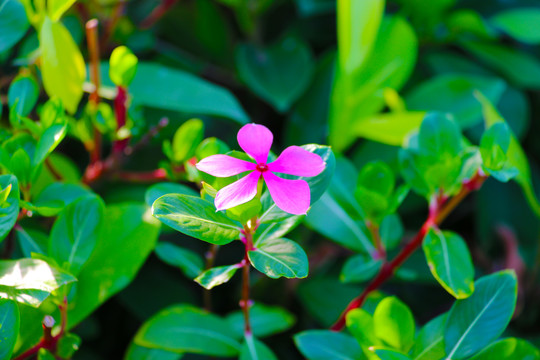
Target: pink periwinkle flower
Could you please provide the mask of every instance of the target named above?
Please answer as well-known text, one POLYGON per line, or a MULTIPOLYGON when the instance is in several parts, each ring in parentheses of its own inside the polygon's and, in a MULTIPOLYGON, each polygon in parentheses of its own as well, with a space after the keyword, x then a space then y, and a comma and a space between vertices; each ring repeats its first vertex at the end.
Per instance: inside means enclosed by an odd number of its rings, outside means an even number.
POLYGON ((240 146, 256 163, 242 160, 226 155, 213 155, 203 159, 196 164, 197 169, 217 177, 230 177, 244 172, 251 171, 246 176, 218 191, 215 198, 215 205, 218 210, 228 209, 247 202, 251 200, 256 196, 259 179, 263 178, 276 205, 285 212, 298 215, 306 213, 310 205, 310 191, 308 183, 303 180, 290 180, 279 177, 275 173, 287 174, 296 176, 311 177, 319 174, 325 169, 325 163, 321 157, 298 146, 291 146, 285 149, 274 162, 268 163, 268 156, 273 140, 273 133, 263 125, 253 124, 247 124, 238 131, 237 139, 240 146))

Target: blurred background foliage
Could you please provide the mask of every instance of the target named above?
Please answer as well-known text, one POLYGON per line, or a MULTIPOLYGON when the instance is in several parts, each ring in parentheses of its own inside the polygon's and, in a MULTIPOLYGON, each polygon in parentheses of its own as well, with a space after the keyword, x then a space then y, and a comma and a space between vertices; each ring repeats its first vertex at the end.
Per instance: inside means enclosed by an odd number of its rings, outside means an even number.
MULTIPOLYGON (((118 45, 126 45, 139 59, 137 72, 128 87, 131 100, 128 115, 130 135, 138 140, 166 116, 170 121, 138 156, 126 160, 126 170, 149 171, 166 158, 161 143, 173 137, 178 126, 195 116, 203 120, 206 137, 216 136, 235 149, 235 134, 243 123, 254 122, 268 126, 275 134, 275 150, 294 144, 316 143, 332 145, 335 153, 347 157, 358 171, 371 160, 383 160, 398 174, 398 151, 406 134, 417 128, 426 111, 451 112, 470 141, 477 144, 483 131, 482 106, 473 93, 480 90, 498 109, 519 140, 529 159, 534 188, 539 189, 537 160, 540 155, 539 127, 540 101, 540 6, 536 0, 422 0, 354 1, 338 7, 333 0, 77 0, 61 18, 62 27, 43 21, 51 35, 38 35, 22 4, 15 0, 0 0, 0 90, 3 124, 9 123, 9 106, 24 116, 36 115, 35 102, 42 104, 52 93, 60 98, 73 118, 83 118, 90 86, 90 59, 84 25, 91 17, 99 20, 99 46, 103 62, 101 96, 112 101, 114 86, 107 77, 110 52, 118 45), (72 92, 57 77, 84 84, 85 93, 72 92), (24 100, 14 105, 12 99, 24 93, 24 100)), ((539 220, 533 191, 526 195, 516 183, 501 184, 490 178, 476 195, 466 200, 448 220, 445 227, 461 234, 470 249, 478 275, 509 267, 516 270, 520 281, 520 296, 515 317, 508 332, 540 345, 540 278, 539 220)), ((300 359, 290 336, 302 330, 329 326, 362 286, 340 281, 341 266, 350 252, 339 245, 339 233, 318 233, 316 213, 289 236, 308 250, 311 276, 302 280, 274 280, 254 275, 253 298, 286 308, 297 317, 292 329, 265 340, 281 359, 300 359)), ((83 344, 75 359, 120 359, 143 321, 169 304, 180 303, 201 304, 203 295, 199 285, 152 253, 133 282, 75 328, 83 344)), ((397 295, 411 307, 420 324, 447 310, 454 300, 433 279, 422 255, 416 253, 384 290, 397 295)), ((79 127, 59 145, 56 158, 66 176, 80 177, 87 163, 83 132, 79 127)), ((400 218, 388 226, 395 240, 414 233, 425 217, 425 201, 411 193, 399 211, 400 218)), ((92 184, 108 205, 127 201, 144 202, 147 184, 114 180, 92 184)), ((213 312, 223 315, 237 309, 239 278, 212 291, 213 312)), ((204 255, 206 245, 175 232, 163 230, 159 240, 171 242, 204 255)), ((215 264, 228 264, 242 251, 238 243, 222 249, 215 264)), ((112 109, 105 107, 100 111, 105 129, 112 109)), ((200 359, 194 355, 185 355, 183 359, 200 359)), ((24 0, 27 7, 40 4, 24 0)))

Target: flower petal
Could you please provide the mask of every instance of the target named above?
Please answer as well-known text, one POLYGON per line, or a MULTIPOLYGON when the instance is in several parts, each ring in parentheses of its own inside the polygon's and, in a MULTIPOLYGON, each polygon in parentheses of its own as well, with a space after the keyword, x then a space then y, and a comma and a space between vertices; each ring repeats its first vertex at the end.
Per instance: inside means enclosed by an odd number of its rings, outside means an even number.
POLYGON ((219 190, 215 199, 215 205, 217 210, 222 210, 234 207, 247 202, 253 199, 257 193, 257 187, 261 172, 254 171, 241 179, 219 190))
POLYGON ((196 169, 217 177, 227 177, 237 175, 243 172, 254 170, 256 166, 256 164, 226 155, 219 154, 210 156, 203 159, 196 164, 196 169))
POLYGON ((325 167, 325 163, 321 157, 298 146, 290 146, 283 151, 276 160, 269 164, 268 164, 269 171, 299 176, 312 177, 321 173, 325 167))
POLYGON ((263 176, 272 198, 278 207, 282 210, 289 213, 297 215, 305 214, 309 208, 310 204, 310 191, 309 186, 305 180, 289 180, 281 178, 266 170, 263 175, 263 176))
POLYGON ((268 156, 273 140, 273 134, 268 128, 262 125, 254 124, 247 124, 240 129, 237 136, 238 143, 243 150, 260 164, 266 164, 268 156))

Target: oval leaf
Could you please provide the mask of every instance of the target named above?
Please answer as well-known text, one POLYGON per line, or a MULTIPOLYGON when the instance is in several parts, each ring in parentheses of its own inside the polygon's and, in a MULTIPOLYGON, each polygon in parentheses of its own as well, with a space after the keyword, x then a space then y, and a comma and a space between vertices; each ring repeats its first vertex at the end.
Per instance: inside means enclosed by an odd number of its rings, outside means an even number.
POLYGON ((0 299, 0 359, 10 359, 13 349, 19 333, 20 321, 20 316, 18 307, 16 303, 7 299, 0 299))
POLYGON ((301 246, 291 240, 283 238, 269 240, 258 245, 257 249, 248 252, 249 260, 255 268, 268 276, 272 278, 278 278, 283 276, 289 278, 305 278, 308 274, 308 258, 301 246))

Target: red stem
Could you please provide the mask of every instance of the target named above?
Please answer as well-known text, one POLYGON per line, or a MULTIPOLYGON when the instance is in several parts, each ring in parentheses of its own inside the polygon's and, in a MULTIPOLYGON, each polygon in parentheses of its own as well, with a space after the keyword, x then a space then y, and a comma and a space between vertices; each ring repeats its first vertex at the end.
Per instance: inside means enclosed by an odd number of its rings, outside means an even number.
MULTIPOLYGON (((122 86, 117 86, 117 95, 114 100, 114 107, 117 125, 117 129, 120 129, 125 126, 126 122, 127 114, 127 89, 122 86)), ((113 145, 113 153, 117 154, 121 154, 127 146, 129 139, 128 138, 124 139, 116 140, 113 145)))
POLYGON ((133 182, 157 182, 167 180, 168 178, 167 172, 162 168, 154 170, 145 172, 131 172, 125 171, 116 173, 115 177, 121 180, 133 182))
POLYGON ((23 360, 37 354, 41 348, 46 349, 54 353, 56 350, 58 342, 65 333, 67 324, 67 298, 64 298, 63 303, 59 307, 60 312, 61 316, 61 322, 60 329, 58 334, 52 337, 52 329, 54 325, 54 321, 50 322, 49 317, 46 316, 43 322, 43 328, 44 334, 38 343, 31 348, 26 351, 12 360, 23 360))
POLYGON ((244 226, 244 232, 243 230, 245 249, 245 254, 243 262, 242 260, 243 270, 242 297, 242 300, 240 301, 240 305, 244 315, 244 332, 245 336, 249 336, 252 334, 252 330, 250 320, 249 308, 251 306, 249 297, 250 293, 250 263, 248 255, 249 251, 253 250, 253 234, 256 230, 257 222, 252 220, 248 224, 244 226))
POLYGON ((141 22, 140 27, 144 29, 150 27, 156 23, 160 18, 164 16, 169 9, 175 4, 177 0, 163 0, 160 5, 159 5, 141 22))
POLYGON ((335 331, 339 331, 343 329, 346 323, 346 317, 349 311, 361 307, 370 293, 376 290, 390 278, 392 277, 395 272, 409 257, 413 253, 420 247, 425 236, 431 227, 438 226, 463 199, 472 191, 479 189, 487 177, 482 173, 478 173, 470 180, 464 183, 459 193, 446 202, 444 196, 438 196, 430 205, 430 211, 427 219, 419 231, 415 236, 401 251, 396 257, 389 262, 384 263, 381 269, 377 275, 358 297, 352 300, 340 316, 336 322, 332 325, 331 330, 335 331))

